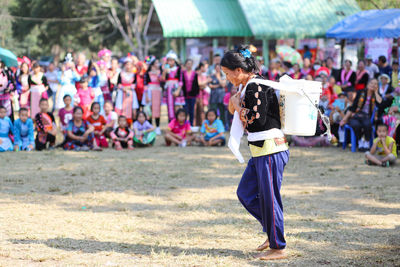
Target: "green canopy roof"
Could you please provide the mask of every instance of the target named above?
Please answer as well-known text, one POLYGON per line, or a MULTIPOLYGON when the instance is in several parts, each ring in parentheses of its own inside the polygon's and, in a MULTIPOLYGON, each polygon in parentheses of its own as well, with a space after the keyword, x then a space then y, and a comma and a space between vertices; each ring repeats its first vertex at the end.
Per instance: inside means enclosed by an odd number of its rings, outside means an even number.
POLYGON ((346 17, 360 11, 359 7, 354 0, 275 0, 271 1, 261 0, 238 0, 242 8, 249 25, 254 35, 258 38, 276 39, 293 38, 309 38, 324 37, 328 29, 346 17))
POLYGON ((226 36, 236 37, 253 36, 242 10, 237 0, 152 0, 163 30, 163 36, 166 38, 172 38, 183 37, 187 38, 206 37, 219 37, 226 36))

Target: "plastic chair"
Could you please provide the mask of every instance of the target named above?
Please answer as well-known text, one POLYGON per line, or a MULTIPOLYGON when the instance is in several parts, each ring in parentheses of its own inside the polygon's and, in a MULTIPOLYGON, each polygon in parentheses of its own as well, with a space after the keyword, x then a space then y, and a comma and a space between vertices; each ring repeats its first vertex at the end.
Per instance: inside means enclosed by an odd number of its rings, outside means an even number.
MULTIPOLYGON (((348 135, 350 132, 351 151, 352 152, 356 152, 357 150, 358 142, 357 138, 353 129, 350 125, 346 124, 343 126, 344 130, 344 138, 343 147, 342 145, 343 150, 347 148, 348 142, 347 144, 348 135)), ((372 147, 374 138, 375 138, 375 129, 374 122, 375 114, 377 109, 375 107, 374 109, 371 118, 372 131, 370 141, 370 147, 372 147)))

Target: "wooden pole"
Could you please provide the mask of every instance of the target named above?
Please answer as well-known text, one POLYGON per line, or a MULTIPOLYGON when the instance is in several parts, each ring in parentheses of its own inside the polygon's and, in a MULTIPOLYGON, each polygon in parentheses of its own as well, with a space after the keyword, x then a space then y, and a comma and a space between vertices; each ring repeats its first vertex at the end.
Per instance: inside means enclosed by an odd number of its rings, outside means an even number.
POLYGON ((269 63, 269 40, 266 38, 265 37, 262 41, 263 45, 263 50, 264 66, 266 66, 268 69, 269 63))

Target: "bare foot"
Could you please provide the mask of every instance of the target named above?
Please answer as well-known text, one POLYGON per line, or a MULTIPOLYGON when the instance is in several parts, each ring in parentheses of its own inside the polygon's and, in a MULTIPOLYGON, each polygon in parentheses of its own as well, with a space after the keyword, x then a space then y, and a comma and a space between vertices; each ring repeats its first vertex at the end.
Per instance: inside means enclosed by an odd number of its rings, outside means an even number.
POLYGON ((261 260, 276 260, 283 259, 287 258, 287 255, 284 249, 271 249, 259 254, 255 257, 261 260))
POLYGON ((262 251, 268 248, 269 248, 269 242, 268 237, 265 242, 261 245, 256 248, 256 251, 262 251))

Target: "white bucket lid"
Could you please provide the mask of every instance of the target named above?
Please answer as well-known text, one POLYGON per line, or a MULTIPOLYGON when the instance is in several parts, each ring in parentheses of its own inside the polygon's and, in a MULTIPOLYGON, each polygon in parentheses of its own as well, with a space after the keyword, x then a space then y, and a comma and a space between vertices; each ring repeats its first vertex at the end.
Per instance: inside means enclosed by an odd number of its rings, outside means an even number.
POLYGON ((279 84, 283 85, 278 89, 282 92, 295 93, 303 94, 303 89, 306 94, 321 94, 322 92, 322 83, 318 81, 310 81, 302 79, 298 80, 291 79, 288 75, 284 75, 284 76, 280 78, 279 84))

